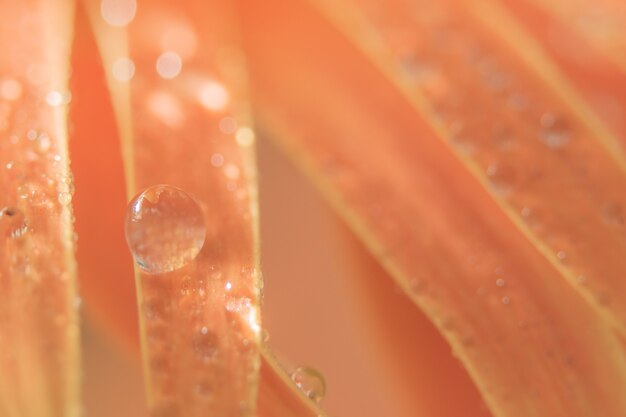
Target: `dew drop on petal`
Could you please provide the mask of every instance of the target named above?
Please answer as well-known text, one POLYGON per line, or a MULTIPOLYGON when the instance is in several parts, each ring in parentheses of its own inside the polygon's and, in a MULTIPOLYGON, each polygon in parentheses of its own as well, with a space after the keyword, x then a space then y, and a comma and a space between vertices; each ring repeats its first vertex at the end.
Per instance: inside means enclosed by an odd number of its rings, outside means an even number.
POLYGON ((156 68, 157 72, 162 78, 167 79, 172 79, 178 76, 182 69, 182 60, 180 56, 176 53, 172 51, 167 51, 160 55, 157 60, 156 64, 156 68))
POLYGON ((0 210, 0 230, 5 229, 6 231, 6 236, 15 239, 20 238, 26 234, 28 230, 28 227, 23 213, 19 210, 12 207, 5 207, 0 210))
POLYGON ((224 109, 228 105, 229 99, 229 93, 223 85, 215 81, 208 81, 200 89, 198 98, 203 107, 211 111, 219 111, 224 109))
POLYGON ((175 187, 167 185, 156 185, 145 190, 134 198, 129 204, 126 215, 125 230, 127 243, 136 262, 141 269, 148 273, 165 273, 181 268, 193 260, 203 247, 206 235, 203 212, 200 206, 193 198, 183 191, 175 187))
POLYGON ((112 74, 115 79, 120 82, 125 82, 130 81, 133 77, 135 73, 135 64, 131 59, 124 57, 118 59, 113 63, 111 68, 112 74))
POLYGON ((57 107, 64 103, 64 98, 62 93, 56 90, 54 90, 49 92, 46 96, 46 103, 52 107, 57 107))
POLYGON ((550 148, 555 149, 564 147, 569 142, 571 133, 566 120, 554 114, 547 112, 542 115, 540 121, 541 126, 540 139, 550 148))
POLYGON ((236 130, 235 136, 236 142, 241 146, 245 147, 250 146, 254 143, 255 139, 255 133, 251 128, 243 126, 236 130))
POLYGON ((130 23, 135 17, 137 6, 136 0, 102 0, 100 9, 102 17, 106 22, 108 24, 115 27, 123 27, 130 23))
POLYGON ((291 373, 291 378, 299 389, 308 397, 318 403, 324 398, 326 390, 326 384, 323 375, 315 369, 310 367, 299 367, 291 373))

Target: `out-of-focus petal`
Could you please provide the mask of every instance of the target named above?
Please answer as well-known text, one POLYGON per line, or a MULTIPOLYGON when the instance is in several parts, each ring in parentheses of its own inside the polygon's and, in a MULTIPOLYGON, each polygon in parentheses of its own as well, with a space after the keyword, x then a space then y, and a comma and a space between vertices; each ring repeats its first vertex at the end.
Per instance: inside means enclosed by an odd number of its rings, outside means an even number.
POLYGON ((10 417, 77 417, 80 412, 78 301, 76 293, 74 250, 71 203, 73 188, 68 159, 66 113, 71 96, 68 91, 69 63, 72 32, 73 1, 60 1, 0 1, 0 146, 0 313, 0 415, 10 417))
POLYGON ((592 122, 584 106, 565 102, 572 94, 547 83, 554 74, 545 72, 532 53, 517 53, 509 40, 464 9, 449 14, 445 4, 431 2, 404 12, 399 3, 387 8, 381 1, 382 15, 403 24, 405 16, 424 17, 403 28, 414 30, 418 41, 422 38, 426 62, 437 66, 424 74, 428 89, 411 88, 392 68, 395 54, 385 54, 388 30, 363 31, 348 18, 336 14, 335 3, 329 4, 326 13, 306 2, 247 4, 242 9, 258 121, 310 175, 398 283, 442 331, 469 372, 495 416, 584 416, 591 412, 618 417, 626 411, 626 401, 616 394, 626 382, 625 356, 612 328, 622 327, 622 303, 608 300, 624 297, 618 273, 624 269, 622 233, 607 223, 602 211, 603 202, 621 197, 617 191, 624 182, 622 159, 613 153, 607 132, 592 122), (505 110, 504 96, 490 92, 489 79, 482 85, 456 53, 464 51, 448 44, 445 48, 429 39, 458 33, 478 41, 480 56, 495 60, 534 100, 530 115, 505 110), (493 122, 503 121, 516 141, 510 155, 491 143, 493 122), (586 268, 595 271, 580 291, 573 285, 586 268), (439 32, 432 30, 430 18, 442 11, 444 19, 439 32), (465 136, 453 137, 453 122, 462 117, 465 136), (585 181, 574 174, 583 168, 585 181))

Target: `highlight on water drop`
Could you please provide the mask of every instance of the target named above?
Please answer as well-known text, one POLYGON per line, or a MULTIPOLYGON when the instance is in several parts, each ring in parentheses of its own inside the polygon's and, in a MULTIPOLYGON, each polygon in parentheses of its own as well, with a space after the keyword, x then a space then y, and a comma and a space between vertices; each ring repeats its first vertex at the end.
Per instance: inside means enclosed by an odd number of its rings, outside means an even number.
POLYGON ((199 204, 188 194, 182 190, 170 185, 156 185, 146 189, 131 200, 127 209, 125 224, 125 231, 127 243, 137 265, 145 272, 153 274, 170 272, 181 268, 188 264, 198 255, 204 244, 206 236, 206 232, 203 212, 199 204))
POLYGON ((317 370, 313 368, 305 366, 296 368, 292 373, 291 378, 292 380, 301 391, 308 397, 317 403, 322 401, 326 392, 326 383, 322 374, 317 370))

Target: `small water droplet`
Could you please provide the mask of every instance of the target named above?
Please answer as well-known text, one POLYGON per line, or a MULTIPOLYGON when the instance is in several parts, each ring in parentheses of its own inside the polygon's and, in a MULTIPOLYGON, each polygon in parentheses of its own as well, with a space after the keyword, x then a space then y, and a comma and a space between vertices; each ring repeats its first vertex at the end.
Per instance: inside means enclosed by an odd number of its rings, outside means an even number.
POLYGON ((182 69, 182 60, 180 56, 176 53, 172 51, 166 51, 158 57, 156 64, 156 68, 157 72, 162 78, 167 79, 172 79, 177 77, 180 73, 182 69))
POLYGON ((210 80, 205 83, 200 89, 198 95, 198 99, 201 105, 205 107, 208 110, 217 112, 223 110, 228 104, 230 99, 228 91, 222 84, 216 81, 210 80))
POLYGON ((71 203, 72 199, 72 194, 68 192, 60 192, 58 195, 58 199, 59 203, 63 205, 67 205, 71 203))
POLYGON ((490 185, 493 191, 497 194, 503 197, 507 197, 511 193, 515 179, 515 175, 513 171, 499 164, 494 163, 489 165, 485 171, 490 185))
POLYGON ((127 25, 134 19, 137 8, 136 0, 102 0, 101 2, 100 9, 102 17, 109 25, 116 27, 122 27, 127 25))
POLYGON ((210 161, 212 166, 213 165, 215 167, 221 167, 224 163, 224 159, 223 155, 219 153, 216 153, 212 155, 210 161))
POLYGON ((566 120, 552 113, 547 112, 542 115, 540 121, 541 128, 540 139, 550 148, 555 149, 564 147, 570 141, 570 129, 566 120))
POLYGON ((237 128, 237 124, 235 119, 232 117, 225 117, 220 120, 219 124, 219 128, 222 133, 227 134, 231 134, 235 132, 237 128))
POLYGON ((175 187, 167 185, 157 185, 147 189, 135 197, 130 203, 127 210, 125 229, 127 242, 135 260, 141 269, 149 273, 165 273, 181 268, 193 260, 203 247, 206 235, 203 212, 197 202, 185 192, 175 187))
POLYGON ((224 173, 226 177, 232 180, 237 180, 235 179, 239 178, 240 172, 239 168, 236 165, 232 164, 227 164, 224 168, 224 173))
POLYGON ((505 285, 505 280, 502 278, 500 278, 496 280, 496 285, 499 287, 504 287, 505 285))
POLYGON ((254 131, 250 128, 245 126, 238 129, 235 134, 236 142, 241 146, 250 146, 254 143, 255 139, 255 135, 254 131))
POLYGON ((126 82, 130 81, 133 77, 135 73, 135 66, 134 62, 130 59, 126 57, 123 57, 118 59, 113 63, 111 68, 112 74, 115 79, 120 82, 126 82))
POLYGON ((49 106, 53 107, 57 107, 64 103, 64 101, 63 94, 58 91, 54 90, 49 92, 46 96, 46 101, 49 106))
POLYGON ((28 226, 23 213, 19 210, 15 208, 11 207, 6 207, 0 210, 0 218, 7 226, 7 236, 13 239, 17 239, 23 237, 28 231, 28 226))
POLYGON ((624 219, 624 215, 623 211, 619 205, 615 203, 610 203, 605 205, 602 211, 603 219, 608 223, 617 226, 623 226, 625 222, 624 219))
POLYGON ((219 339, 217 335, 213 332, 209 330, 205 325, 200 330, 200 331, 194 334, 192 341, 192 346, 197 355, 202 359, 207 360, 213 357, 217 353, 219 345, 219 339))
POLYGON ((502 304, 506 305, 510 304, 510 297, 506 296, 503 296, 501 302, 502 300, 502 304))
POLYGON ((310 367, 299 367, 291 374, 291 378, 301 391, 309 398, 318 403, 324 398, 326 390, 326 384, 323 375, 315 369, 310 367))

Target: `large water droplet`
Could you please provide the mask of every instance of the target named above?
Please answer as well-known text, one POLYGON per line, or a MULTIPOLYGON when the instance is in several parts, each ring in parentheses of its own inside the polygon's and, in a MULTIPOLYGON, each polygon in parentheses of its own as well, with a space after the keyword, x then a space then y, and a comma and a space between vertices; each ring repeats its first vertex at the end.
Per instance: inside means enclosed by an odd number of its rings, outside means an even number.
POLYGON ((326 391, 326 384, 323 375, 318 371, 310 367, 299 367, 291 374, 291 378, 301 391, 307 396, 318 403, 323 399, 326 391))
POLYGON ((145 271, 149 273, 164 273, 178 269, 186 265, 196 257, 202 248, 206 234, 203 214, 202 210, 196 201, 183 191, 175 187, 167 185, 157 185, 147 189, 134 198, 129 204, 126 217, 125 229, 127 242, 137 264, 145 271))

